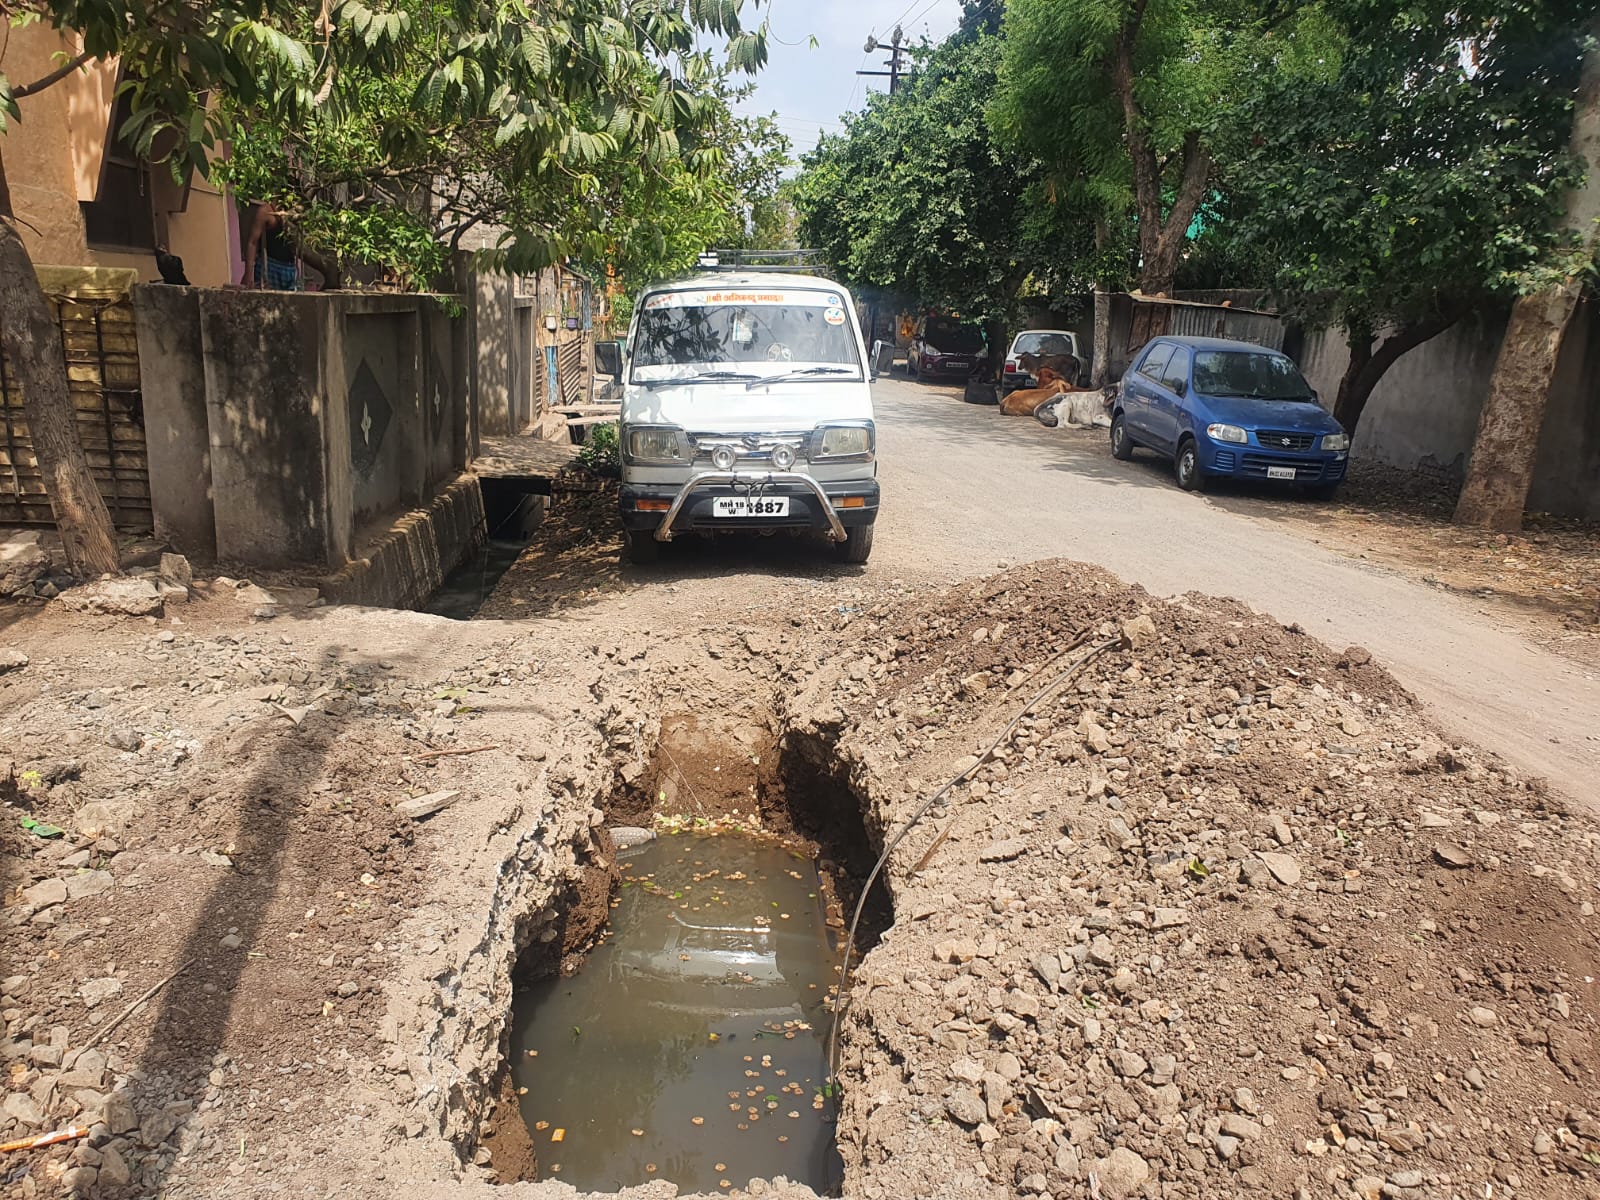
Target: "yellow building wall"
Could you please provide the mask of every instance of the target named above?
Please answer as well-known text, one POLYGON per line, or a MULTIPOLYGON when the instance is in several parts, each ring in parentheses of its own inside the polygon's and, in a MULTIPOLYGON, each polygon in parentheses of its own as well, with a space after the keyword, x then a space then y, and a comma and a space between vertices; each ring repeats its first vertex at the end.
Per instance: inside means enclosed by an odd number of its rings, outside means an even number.
MULTIPOLYGON (((160 276, 152 253, 88 245, 79 202, 94 200, 100 179, 117 76, 116 63, 94 63, 19 103, 23 117, 0 135, 0 153, 25 245, 36 265, 127 267, 136 270, 143 281, 157 281, 160 276)), ((167 214, 167 245, 184 262, 187 278, 194 285, 215 286, 237 281, 242 271, 236 217, 231 196, 196 176, 189 190, 185 211, 167 214)), ((15 85, 39 78, 57 67, 57 54, 75 55, 80 50, 77 42, 38 25, 12 30, 0 54, 0 68, 15 85)))

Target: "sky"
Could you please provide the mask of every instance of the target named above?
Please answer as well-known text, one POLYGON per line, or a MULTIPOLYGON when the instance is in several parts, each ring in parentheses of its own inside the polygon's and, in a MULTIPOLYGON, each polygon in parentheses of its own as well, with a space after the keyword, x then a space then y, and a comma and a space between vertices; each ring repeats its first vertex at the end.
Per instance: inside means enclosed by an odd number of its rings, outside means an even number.
POLYGON ((862 50, 869 33, 886 43, 897 21, 911 43, 925 36, 936 44, 956 28, 961 12, 959 0, 773 0, 758 10, 744 9, 747 21, 764 15, 770 18, 769 63, 756 77, 756 93, 740 107, 750 114, 776 113, 780 128, 792 140, 795 158, 814 147, 821 132, 837 133, 843 130, 842 113, 862 108, 867 90, 887 91, 888 77, 857 77, 857 69, 886 70, 887 49, 868 54, 862 50), (815 49, 808 48, 811 35, 818 41, 815 49))

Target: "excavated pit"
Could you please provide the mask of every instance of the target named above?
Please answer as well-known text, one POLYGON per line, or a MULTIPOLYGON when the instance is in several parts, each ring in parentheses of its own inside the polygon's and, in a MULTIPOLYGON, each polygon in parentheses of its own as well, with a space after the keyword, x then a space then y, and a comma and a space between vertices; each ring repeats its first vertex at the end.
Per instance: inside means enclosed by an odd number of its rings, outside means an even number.
MULTIPOLYGON (((844 1169, 833 1138, 839 1095, 827 1071, 828 1038, 848 923, 877 854, 860 802, 826 746, 810 735, 780 735, 768 718, 684 713, 662 717, 648 767, 601 804, 604 828, 594 828, 593 850, 519 932, 501 1055, 472 1153, 502 1182, 554 1179, 600 1194, 658 1179, 677 1183, 681 1193, 714 1193, 781 1176, 823 1195, 839 1193, 844 1169)), ((859 959, 893 920, 892 904, 880 880, 865 903, 854 950, 859 959)))

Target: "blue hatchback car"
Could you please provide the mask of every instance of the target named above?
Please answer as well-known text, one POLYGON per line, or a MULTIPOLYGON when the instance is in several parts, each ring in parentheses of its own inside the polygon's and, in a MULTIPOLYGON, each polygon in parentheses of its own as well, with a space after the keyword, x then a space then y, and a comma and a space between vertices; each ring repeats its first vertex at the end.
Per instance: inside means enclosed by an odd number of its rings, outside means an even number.
POLYGON ((1212 477, 1280 481, 1307 487, 1323 498, 1332 498, 1345 476, 1350 438, 1320 403, 1291 359, 1279 352, 1248 343, 1208 338, 1162 336, 1147 343, 1124 376, 1114 408, 1110 434, 1113 456, 1130 460, 1136 447, 1144 446, 1173 459, 1177 483, 1186 490, 1198 490, 1212 477))

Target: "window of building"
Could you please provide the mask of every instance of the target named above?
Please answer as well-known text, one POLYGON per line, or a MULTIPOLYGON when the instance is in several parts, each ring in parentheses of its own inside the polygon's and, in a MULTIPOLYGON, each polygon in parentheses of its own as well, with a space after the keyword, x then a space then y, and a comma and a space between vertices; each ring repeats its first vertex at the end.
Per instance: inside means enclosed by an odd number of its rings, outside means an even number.
POLYGON ((116 99, 107 133, 107 146, 100 184, 94 201, 80 201, 87 242, 94 247, 151 251, 155 245, 155 227, 150 164, 140 159, 122 137, 121 131, 129 119, 130 106, 127 94, 123 93, 116 99))

